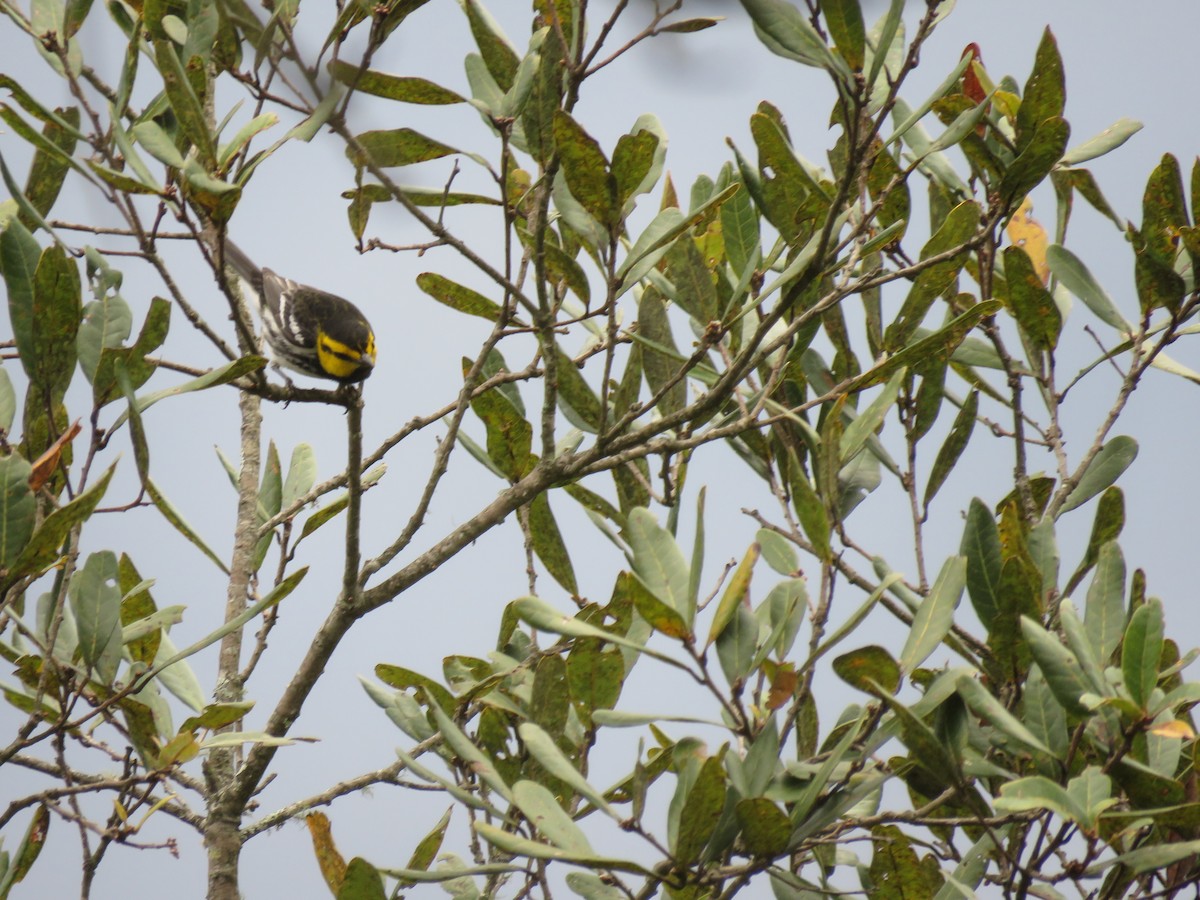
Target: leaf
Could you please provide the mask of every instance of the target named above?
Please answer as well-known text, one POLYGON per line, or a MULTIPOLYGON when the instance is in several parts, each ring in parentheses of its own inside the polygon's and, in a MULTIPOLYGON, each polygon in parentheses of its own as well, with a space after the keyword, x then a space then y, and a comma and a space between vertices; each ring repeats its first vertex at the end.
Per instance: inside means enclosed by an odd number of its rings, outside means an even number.
POLYGON ((1081 701, 1082 696, 1093 690, 1079 662, 1071 652, 1059 642, 1057 638, 1028 616, 1022 616, 1020 622, 1021 631, 1054 696, 1067 712, 1073 715, 1083 717, 1089 715, 1089 710, 1081 701))
POLYGON ((404 166, 445 157, 460 152, 456 149, 421 134, 410 128, 369 131, 355 136, 362 151, 347 146, 347 157, 356 165, 363 166, 369 162, 381 168, 404 166))
POLYGON ((383 875, 367 861, 359 857, 354 857, 346 867, 345 874, 336 895, 336 900, 386 900, 388 895, 384 888, 383 875))
POLYGON ((962 675, 956 682, 957 690, 967 705, 975 715, 1000 731, 1029 748, 1051 755, 1052 751, 976 679, 968 675, 962 675))
POLYGON ((6 589, 19 578, 42 570, 56 559, 63 542, 74 527, 88 518, 104 495, 115 469, 115 462, 95 483, 69 503, 53 511, 44 519, 12 563, 0 586, 6 589))
POLYGON ((595 807, 619 822, 623 818, 604 798, 603 794, 588 782, 562 752, 552 736, 532 722, 523 722, 517 729, 526 749, 549 773, 575 791, 595 807))
POLYGON ((979 391, 972 391, 963 403, 947 436, 939 450, 929 476, 924 495, 923 504, 927 507, 954 468, 965 449, 973 431, 977 417, 979 391))
POLYGON ((567 591, 573 596, 578 596, 578 587, 574 571, 566 546, 553 515, 546 493, 539 493, 529 505, 529 523, 532 547, 550 575, 567 591))
POLYGON ((1134 612, 1125 631, 1122 643, 1121 665, 1125 688, 1138 706, 1145 710, 1158 680, 1159 662, 1162 656, 1164 627, 1162 604, 1157 598, 1152 598, 1134 612))
POLYGON ((1111 438, 1094 457, 1058 511, 1057 516, 1076 508, 1111 486, 1132 463, 1137 456, 1138 448, 1137 442, 1131 437, 1122 435, 1111 438))
POLYGON ((120 620, 121 593, 117 585, 119 576, 117 556, 109 550, 90 554, 82 568, 72 577, 69 587, 69 598, 79 640, 78 647, 86 664, 94 670, 96 680, 105 685, 112 684, 121 658, 122 636, 120 620))
POLYGON ((1043 776, 1032 776, 1001 784, 1000 795, 992 802, 997 809, 1009 811, 1048 810, 1068 821, 1081 824, 1088 821, 1087 811, 1060 785, 1043 776))
MULTIPOLYGON (((49 214, 60 193, 69 170, 73 164, 72 157, 76 142, 74 134, 53 122, 46 122, 41 134, 49 146, 38 146, 31 166, 24 193, 30 205, 43 217, 49 214)), ((68 107, 55 110, 77 130, 80 120, 80 113, 78 107, 68 107)), ((28 227, 33 227, 34 222, 25 222, 28 227)))
POLYGON ((761 550, 762 557, 778 574, 791 577, 797 574, 800 570, 799 559, 794 545, 784 536, 770 529, 762 528, 756 532, 755 540, 761 550))
POLYGON ((900 666, 885 648, 875 645, 871 645, 839 656, 833 660, 832 665, 835 674, 849 685, 863 691, 872 692, 874 684, 889 692, 893 693, 899 689, 902 676, 900 666))
POLYGON ((739 607, 747 605, 747 599, 754 566, 760 554, 760 545, 756 543, 749 547, 741 562, 728 583, 714 615, 706 645, 710 646, 724 630, 734 616, 739 607))
POLYGON ((1062 315, 1051 294, 1044 287, 1043 278, 1035 269, 1032 261, 1026 251, 1018 247, 1008 247, 1003 251, 1006 281, 1008 285, 1010 307, 1019 325, 1035 347, 1044 350, 1055 350, 1062 327, 1062 315))
POLYGON ((1047 250, 1047 261, 1053 274, 1070 292, 1076 296, 1102 321, 1123 333, 1129 330, 1129 324, 1120 313, 1112 299, 1099 284, 1084 264, 1069 249, 1057 244, 1052 244, 1047 250))
POLYGON ((1045 119, 1021 153, 1009 166, 999 186, 1000 195, 1010 204, 1016 203, 1046 178, 1065 153, 1070 134, 1070 125, 1061 116, 1045 119))
POLYGON ((167 499, 151 479, 147 479, 145 485, 148 494, 156 507, 167 521, 182 535, 214 563, 224 574, 229 574, 229 570, 225 564, 208 546, 194 529, 185 521, 180 513, 167 499))
POLYGON ((1061 117, 1065 104, 1065 80, 1062 61, 1054 35, 1047 26, 1038 47, 1032 71, 1026 82, 1016 119, 1016 147, 1018 154, 1023 153, 1034 138, 1035 134, 1045 121, 1053 117, 1061 117))
POLYGON ((913 366, 920 364, 931 365, 948 359, 963 341, 970 330, 984 318, 995 314, 1003 306, 998 300, 988 300, 976 304, 957 317, 937 332, 909 344, 853 380, 847 390, 851 393, 881 382, 899 368, 913 366))
POLYGON ((527 780, 520 780, 513 785, 512 792, 514 803, 541 834, 557 847, 574 856, 590 856, 594 853, 584 833, 559 804, 552 793, 543 785, 527 780))
POLYGON ((1143 123, 1127 118, 1121 118, 1108 128, 1067 152, 1060 162, 1067 166, 1075 166, 1106 154, 1122 145, 1143 127, 1143 123))
POLYGON ((879 396, 874 399, 868 407, 857 415, 844 429, 839 444, 839 460, 841 465, 845 465, 865 446, 870 438, 874 436, 883 423, 887 414, 893 407, 899 394, 904 372, 898 370, 884 387, 879 396))
POLYGON ((896 825, 876 825, 871 830, 873 852, 869 872, 874 889, 870 893, 871 900, 908 900, 908 898, 927 897, 931 895, 931 888, 925 871, 909 838, 896 825))
POLYGON ((574 197, 592 217, 606 229, 614 229, 620 220, 620 205, 617 182, 609 168, 609 163, 599 145, 570 115, 561 110, 556 110, 553 119, 554 140, 567 186, 574 197))
POLYGON ((756 34, 773 53, 811 66, 825 68, 833 71, 844 68, 844 64, 835 66, 835 59, 815 29, 794 5, 783 0, 742 0, 742 5, 749 15, 754 25, 756 34))
POLYGON ((466 314, 480 317, 494 322, 500 318, 503 309, 495 302, 472 290, 434 273, 428 272, 417 276, 416 283, 419 288, 437 301, 466 314))
POLYGON ((652 513, 642 507, 630 511, 624 533, 633 553, 633 567, 640 580, 653 594, 680 614, 689 628, 695 617, 695 610, 688 592, 689 568, 678 545, 670 532, 658 525, 652 513))
POLYGON ((821 5, 821 10, 832 38, 839 52, 851 69, 857 72, 861 71, 864 65, 866 37, 862 11, 858 0, 826 0, 821 5))
POLYGON ((36 501, 28 482, 33 469, 26 460, 15 453, 0 456, 0 569, 7 569, 17 558, 28 542, 33 532, 36 518, 36 501))
POLYGON ((955 556, 947 559, 927 596, 916 610, 911 628, 900 657, 900 666, 906 672, 911 673, 926 660, 943 641, 953 625, 953 616, 960 600, 966 583, 967 559, 963 556, 955 556))
POLYGON ((317 467, 314 450, 310 444, 302 442, 293 449, 286 479, 283 483, 280 504, 281 509, 288 509, 298 500, 310 491, 315 481, 317 467))
POLYGON ((329 65, 330 74, 336 79, 356 91, 396 101, 424 105, 448 105, 466 102, 464 98, 455 92, 422 78, 398 76, 354 66, 339 60, 333 60, 329 65))
POLYGON ((1124 602, 1125 592, 1125 563, 1119 545, 1114 541, 1110 541, 1101 546, 1095 573, 1087 594, 1085 610, 1085 623, 1088 638, 1102 664, 1106 664, 1114 654, 1121 641, 1127 619, 1124 602))
POLYGON ((680 814, 678 831, 673 848, 673 855, 682 865, 689 865, 698 860, 707 842, 712 836, 725 805, 726 787, 726 775, 720 755, 709 757, 702 765, 694 783, 688 792, 680 814))
POLYGON ((765 797, 754 797, 740 800, 735 809, 736 815, 742 831, 741 836, 749 853, 753 855, 772 859, 786 850, 792 828, 790 819, 775 803, 765 797))

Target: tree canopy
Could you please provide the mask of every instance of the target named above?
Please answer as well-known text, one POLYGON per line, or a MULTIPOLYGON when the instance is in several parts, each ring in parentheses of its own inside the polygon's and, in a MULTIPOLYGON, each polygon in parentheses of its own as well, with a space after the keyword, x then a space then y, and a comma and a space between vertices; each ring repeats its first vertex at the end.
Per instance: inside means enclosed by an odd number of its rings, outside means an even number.
POLYGON ((1121 479, 1139 451, 1121 416, 1152 367, 1187 390, 1200 376, 1167 353, 1197 330, 1200 173, 1167 153, 1149 174, 1137 222, 1113 209, 1087 163, 1116 150, 1141 126, 1126 118, 1092 138, 1073 135, 1066 113, 1067 64, 1048 28, 1024 77, 989 72, 974 43, 928 96, 911 96, 908 81, 954 3, 893 1, 870 22, 858 0, 743 0, 728 13, 750 19, 763 46, 829 95, 827 159, 800 154, 776 96, 747 111, 751 143, 730 142, 727 162, 685 186, 673 182, 664 124, 650 112, 610 143, 583 114, 601 71, 723 23, 671 4, 533 0, 527 35, 507 36, 480 0, 354 0, 323 10, 293 2, 81 0, 2 1, 5 40, 31 42, 46 73, 1 72, 0 261, 11 329, 0 372, 0 684, 8 710, 0 730, 0 899, 78 837, 81 894, 93 896, 100 873, 181 846, 205 847, 209 898, 239 897, 244 848, 294 819, 307 823, 317 865, 280 874, 288 892, 361 900, 443 889, 457 897, 709 898, 774 897, 1172 896, 1200 878, 1193 649, 1166 625, 1178 597, 1157 598, 1120 548, 1127 517, 1121 479), (314 224, 368 255, 421 254, 429 263, 409 293, 461 316, 463 334, 419 336, 462 374, 442 397, 421 380, 343 385, 279 376, 251 301, 224 262, 244 202, 299 143, 336 145, 340 167, 302 176, 346 199, 346 221, 314 224), (524 552, 504 562, 527 579, 526 595, 479 598, 494 644, 460 649, 434 674, 407 666, 402 643, 361 685, 380 711, 376 768, 282 801, 264 790, 277 773, 304 769, 304 740, 348 737, 295 728, 336 651, 439 569, 471 565, 470 546, 494 528, 515 529, 524 552), (205 400, 237 415, 239 446, 221 459, 232 487, 219 543, 168 495, 172 428, 188 428, 205 400), (425 5, 465 18, 473 45, 445 50, 466 81, 394 73, 425 5), (749 546, 715 545, 704 523, 740 511, 709 506, 694 471, 709 459, 765 496, 749 546), (1071 240, 1073 212, 1091 207, 1123 234, 1137 302, 1114 299, 1071 240), (320 461, 308 442, 280 450, 263 407, 327 410, 344 434, 345 459, 320 461), (338 836, 338 803, 383 785, 393 789, 369 814, 398 839, 393 857, 367 857, 338 836), (196 564, 222 573, 223 615, 155 602, 155 577, 196 564), (273 629, 303 594, 323 613, 294 669, 281 674, 273 629), (149 513, 176 543, 125 542, 121 521, 149 513), (882 546, 863 514, 885 493, 903 510, 882 546), (446 495, 468 493, 471 513, 440 532, 430 513, 446 495), (477 141, 451 147, 438 116, 478 115, 477 141), (623 562, 602 573, 579 565, 601 541, 623 562), (965 470, 975 496, 955 505, 939 492, 965 470), (366 444, 364 416, 380 414, 392 433, 366 444), (831 718, 827 701, 834 683, 855 698, 831 718), (1031 217, 1033 191, 1054 211, 1052 228, 1031 217), (933 523, 957 535, 952 552, 927 538, 933 523), (90 28, 109 36, 109 53, 90 55, 90 28), (145 295, 126 288, 133 273, 157 286, 145 295), (400 480, 410 500, 376 499, 400 480), (461 360, 462 336, 483 336, 461 360))

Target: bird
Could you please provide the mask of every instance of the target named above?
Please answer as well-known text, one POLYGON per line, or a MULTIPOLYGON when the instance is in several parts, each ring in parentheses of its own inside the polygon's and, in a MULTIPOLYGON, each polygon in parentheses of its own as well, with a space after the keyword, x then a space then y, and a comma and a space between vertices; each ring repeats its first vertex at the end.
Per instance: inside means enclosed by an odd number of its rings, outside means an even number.
POLYGON ((277 364, 312 377, 328 379, 347 385, 361 382, 372 373, 376 360, 376 345, 373 329, 364 315, 353 303, 339 296, 286 278, 267 268, 260 268, 232 241, 224 239, 224 260, 247 285, 262 319, 264 337, 277 364))

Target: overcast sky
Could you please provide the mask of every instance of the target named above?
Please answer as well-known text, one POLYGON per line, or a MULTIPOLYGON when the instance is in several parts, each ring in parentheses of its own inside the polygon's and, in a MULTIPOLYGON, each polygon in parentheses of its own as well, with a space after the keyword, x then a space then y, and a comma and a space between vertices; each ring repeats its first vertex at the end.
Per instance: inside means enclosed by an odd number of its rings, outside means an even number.
MULTIPOLYGON (((1145 179, 1164 151, 1178 155, 1187 173, 1200 145, 1191 87, 1200 7, 1192 0, 1136 5, 1116 1, 1014 0, 1003 4, 963 1, 928 44, 904 95, 914 107, 945 75, 968 43, 977 42, 993 78, 1012 73, 1023 85, 1045 24, 1053 27, 1065 62, 1073 145, 1124 117, 1140 119, 1146 128, 1117 153, 1090 165, 1117 212, 1138 222, 1145 179)), ((435 304, 412 284, 427 269, 483 288, 450 253, 356 255, 340 195, 353 181, 337 142, 324 137, 289 147, 255 176, 230 232, 261 264, 351 297, 369 314, 379 336, 380 364, 366 387, 366 445, 369 449, 408 420, 450 401, 461 378, 459 358, 474 354, 485 329, 435 304)), ((320 736, 321 743, 284 749, 277 758, 279 778, 262 796, 262 812, 394 759, 391 747, 407 743, 356 684, 378 662, 393 662, 437 677, 449 652, 483 656, 491 649, 502 606, 525 591, 523 552, 516 523, 506 523, 349 635, 293 733, 320 736)), ((761 99, 782 109, 800 153, 821 164, 834 136, 825 126, 834 97, 823 74, 771 56, 756 40, 736 2, 687 2, 684 15, 727 15, 718 27, 694 35, 660 37, 595 78, 576 115, 607 149, 644 112, 657 113, 670 136, 668 166, 682 197, 698 173, 714 174, 730 157, 726 137, 749 149, 748 118, 761 99)), ((1200 623, 1192 582, 1196 386, 1154 372, 1136 395, 1117 432, 1137 435, 1142 452, 1125 478, 1128 523, 1122 543, 1128 565, 1147 568, 1151 592, 1166 600, 1167 634, 1186 641, 1200 623)), ((234 497, 213 451, 214 443, 233 455, 238 426, 229 393, 159 405, 148 414, 155 479, 222 556, 228 556, 234 497)), ((190 611, 175 640, 183 645, 217 626, 224 606, 223 578, 149 510, 123 519, 86 549, 129 549, 161 606, 185 602, 190 611)), ((372 797, 341 801, 329 811, 343 853, 399 866, 447 804, 379 788, 372 797)), ((313 558, 314 572, 286 604, 252 696, 261 703, 246 728, 258 728, 336 592, 338 536, 331 526, 313 558)), ((457 3, 434 0, 405 23, 373 65, 398 74, 420 74, 467 94, 461 59, 474 48, 457 3)), ((715 447, 700 455, 688 485, 708 484, 708 577, 746 550, 756 528, 739 510, 770 503, 762 485, 715 447)), ((98 877, 95 897, 157 897, 169 877, 172 897, 202 897, 205 855, 193 835, 160 816, 154 835, 179 834, 182 857, 114 850, 98 877)), ((251 841, 242 858, 245 896, 323 896, 305 829, 297 822, 251 841)), ((391 454, 387 479, 366 498, 366 553, 390 543, 424 479, 439 430, 434 427, 391 454)), ((1131 318, 1136 310, 1131 253, 1116 229, 1078 203, 1069 242, 1131 318)), ((285 462, 299 440, 315 444, 322 479, 342 468, 345 451, 341 414, 336 409, 297 405, 265 408, 264 433, 276 439, 285 462)), ((977 477, 987 466, 986 448, 976 464, 955 473, 936 504, 927 549, 934 566, 958 547, 962 510, 973 494, 993 503, 1008 487, 977 477)), ((621 557, 563 497, 553 499, 586 597, 607 598, 621 557)), ((434 504, 421 546, 434 542, 485 504, 501 485, 464 454, 456 454, 450 490, 434 504)), ((911 574, 906 512, 886 483, 849 521, 863 542, 911 574)), ((46 852, 17 896, 72 896, 78 888, 78 837, 56 820, 46 852)), ((477 113, 463 109, 403 109, 404 123, 455 146, 492 153, 477 113)), ((30 87, 41 82, 43 101, 61 103, 55 79, 38 76, 40 63, 7 24, 0 26, 0 67, 30 87)), ((675 688, 644 664, 622 701, 623 708, 658 711, 676 708, 675 688)), ((224 302, 188 247, 173 252, 193 303, 215 312, 224 302)), ((1116 382, 1101 372, 1093 406, 1081 401, 1067 413, 1082 430, 1069 449, 1081 453, 1116 382)), ((1091 506, 1062 521, 1063 569, 1073 569, 1091 526, 1091 506)), ((87 60, 113 82, 121 51, 90 25, 83 33, 87 60)), ((496 256, 487 217, 454 212, 447 221, 476 248, 496 256)), ((426 239, 415 223, 385 209, 371 229, 397 245, 426 239)), ((518 45, 528 31, 526 4, 494 0, 491 10, 518 45)), ((363 102, 352 107, 357 130, 395 126, 396 109, 363 102)), ((160 286, 129 267, 125 293, 139 317, 160 286)), ((854 695, 830 678, 819 691, 823 721, 829 723, 854 695)), ((1088 359, 1093 350, 1081 333, 1089 314, 1078 306, 1062 340, 1088 359)), ((200 347, 177 314, 167 351, 183 359, 200 347)), ((904 636, 881 616, 860 640, 899 646, 904 636)), ((402 177, 405 183, 442 184, 451 166, 444 160, 402 177)), ((94 198, 80 197, 55 215, 108 218, 94 198)), ((132 497, 133 469, 128 451, 110 500, 132 497)), ((1055 202, 1048 185, 1035 194, 1035 215, 1051 227, 1055 202)), ((1171 350, 1178 361, 1200 370, 1200 353, 1186 343, 1171 350)), ((213 653, 192 660, 203 684, 212 683, 213 653)), ((5 158, 21 158, 17 138, 0 132, 5 158)), ((630 752, 613 749, 613 774, 631 764, 630 752)), ((684 514, 681 542, 690 547, 693 517, 684 514)), ((548 578, 542 580, 548 600, 565 599, 548 578)), ((0 710, 0 731, 11 731, 13 711, 0 710)), ((640 3, 626 16, 632 26, 650 3, 640 3)), ((867 2, 868 20, 881 15, 885 4, 867 2)))

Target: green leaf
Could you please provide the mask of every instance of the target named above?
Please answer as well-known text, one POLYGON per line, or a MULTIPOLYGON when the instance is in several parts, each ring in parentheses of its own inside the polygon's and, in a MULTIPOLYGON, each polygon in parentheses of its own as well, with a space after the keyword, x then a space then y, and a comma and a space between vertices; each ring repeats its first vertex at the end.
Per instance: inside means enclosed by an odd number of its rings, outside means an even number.
POLYGON ((928 595, 917 608, 911 628, 900 657, 900 665, 905 672, 911 673, 926 660, 943 641, 953 625, 953 617, 966 584, 967 560, 966 556, 953 556, 946 560, 928 595))
POLYGON ((3 275, 7 291, 11 325, 15 341, 23 363, 26 353, 32 354, 34 339, 35 277, 42 251, 37 241, 18 219, 12 219, 0 235, 0 271, 3 275))
POLYGON ((750 855, 773 859, 786 850, 792 827, 789 817, 773 802, 765 797, 754 797, 740 800, 734 809, 741 829, 741 836, 750 855))
POLYGON ((840 59, 835 58, 811 23, 804 17, 796 6, 784 0, 742 0, 742 5, 751 18, 757 35, 772 53, 807 65, 837 71, 844 70, 845 66, 840 59))
POLYGON ((53 511, 45 518, 13 562, 0 585, 4 590, 21 577, 38 572, 50 564, 58 557, 60 547, 72 529, 90 516, 104 495, 115 469, 115 462, 95 483, 69 503, 53 511))
POLYGON ((1161 601, 1156 598, 1152 598, 1133 613, 1123 638, 1121 664, 1125 687, 1136 704, 1145 709, 1158 680, 1158 670, 1163 648, 1164 621, 1161 601))
POLYGON ((1037 50, 1032 71, 1025 85, 1016 119, 1016 147, 1018 154, 1023 153, 1034 138, 1036 132, 1048 118, 1061 117, 1065 106, 1065 80, 1062 62, 1054 36, 1047 26, 1037 50))
POLYGON ((793 465, 789 466, 791 499, 802 528, 813 546, 815 554, 823 563, 829 563, 833 557, 831 541, 831 527, 826 509, 823 501, 800 468, 798 462, 793 461, 793 465))
POLYGON ((832 665, 835 674, 849 685, 863 691, 872 692, 874 684, 893 693, 900 687, 902 673, 899 665, 885 648, 875 645, 870 645, 839 656, 833 660, 832 665))
POLYGON ((852 70, 859 72, 864 67, 866 37, 862 11, 858 0, 824 0, 821 5, 821 12, 825 18, 827 28, 838 50, 852 70))
MULTIPOLYGON (((41 134, 49 146, 38 146, 25 187, 25 197, 33 208, 44 217, 48 215, 58 197, 72 163, 72 156, 76 143, 76 138, 72 132, 52 122, 46 122, 41 134)), ((78 107, 69 107, 55 110, 76 129, 81 121, 78 107)), ((26 226, 32 227, 34 223, 27 221, 26 226)))
MULTIPOLYGON (((76 360, 75 340, 82 312, 80 278, 77 264, 60 245, 52 245, 42 255, 35 274, 33 303, 27 336, 31 342, 23 347, 18 339, 18 348, 22 362, 33 384, 55 398, 62 398, 71 380, 76 360)), ((14 323, 14 336, 20 337, 21 332, 14 323)))
MULTIPOLYGON (((443 842, 450 820, 453 807, 449 807, 443 815, 431 830, 418 843, 409 859, 406 868, 416 870, 427 871, 430 865, 434 861, 443 842)), ((414 883, 402 880, 401 884, 408 886, 414 883)))
POLYGON ((705 846, 715 830, 725 805, 726 787, 726 775, 721 755, 708 757, 703 764, 684 801, 673 851, 673 857, 685 866, 698 861, 705 846))
POLYGON ((956 682, 957 689, 964 701, 976 716, 985 721, 995 728, 1029 748, 1051 755, 1052 751, 1047 746, 976 679, 968 675, 962 675, 956 682))
POLYGON ((613 229, 620 222, 621 204, 618 194, 618 184, 599 145, 572 117, 562 110, 556 110, 553 119, 553 130, 555 146, 560 158, 563 173, 570 192, 589 214, 606 229, 613 229))
POLYGON ((1111 438, 1096 455, 1060 508, 1057 515, 1061 515, 1083 504, 1115 483, 1122 473, 1132 464, 1138 453, 1138 444, 1132 437, 1122 435, 1111 438))
POLYGON ((1022 698, 1021 719, 1046 747, 1050 748, 1054 757, 1061 760, 1065 758, 1069 748, 1069 741, 1065 711, 1052 694, 1040 668, 1034 666, 1029 672, 1022 698))
POLYGON ((848 389, 850 393, 883 381, 899 368, 915 366, 919 364, 932 365, 949 359, 951 355, 963 342, 968 332, 984 318, 995 314, 1003 306, 999 300, 989 300, 975 304, 941 329, 904 347, 891 355, 886 359, 853 380, 848 389))
POLYGON ((1130 325, 1121 314, 1113 301, 1079 258, 1066 248, 1057 244, 1051 244, 1047 250, 1047 262, 1053 274, 1070 292, 1076 296, 1102 321, 1123 333, 1129 331, 1130 325))
POLYGON ((1100 661, 1105 664, 1112 657, 1120 643, 1127 618, 1124 602, 1125 590, 1125 562, 1119 546, 1115 541, 1110 541, 1101 546, 1095 573, 1086 598, 1085 621, 1088 638, 1100 661))
POLYGON ((845 465, 866 445, 869 439, 875 435, 896 402, 904 375, 904 371, 897 371, 887 383, 880 394, 844 428, 839 444, 839 465, 845 465))
POLYGON ((676 377, 681 366, 672 334, 665 303, 657 289, 648 288, 643 293, 638 306, 638 333, 647 340, 666 349, 671 352, 662 352, 647 345, 642 354, 642 364, 647 383, 655 393, 662 393, 658 406, 662 414, 666 415, 679 411, 686 404, 687 390, 686 379, 676 377))
POLYGON ((553 737, 532 722, 524 722, 518 726, 518 732, 528 752, 553 776, 564 783, 595 807, 617 821, 621 821, 622 817, 604 798, 603 794, 589 783, 561 751, 553 737))
POLYGON ((10 378, 6 369, 0 364, 0 429, 7 433, 11 431, 13 425, 16 409, 16 395, 10 378))
POLYGON ((152 480, 147 479, 145 486, 148 494, 156 507, 167 521, 182 535, 214 563, 225 574, 229 573, 227 566, 208 546, 194 529, 185 521, 180 513, 167 499, 152 480))
POLYGON ((511 88, 518 67, 519 57, 506 38, 498 24, 478 0, 466 0, 463 4, 473 36, 488 70, 502 90, 507 91, 511 88))
POLYGON ((1104 860, 1099 866, 1106 867, 1111 864, 1118 863, 1126 867, 1135 876, 1150 872, 1166 870, 1170 865, 1200 853, 1200 840, 1192 840, 1172 843, 1143 846, 1119 855, 1115 860, 1104 860))
MULTIPOLYGON (((117 293, 106 293, 99 299, 88 303, 84 309, 84 316, 77 333, 76 346, 80 365, 89 382, 95 385, 103 351, 109 348, 120 348, 132 331, 132 311, 124 299, 117 293)), ((104 393, 108 393, 116 380, 110 381, 104 393)))
POLYGON ((1042 672, 1051 691, 1058 702, 1072 716, 1086 717, 1089 711, 1080 698, 1093 690, 1074 654, 1060 643, 1056 637, 1031 618, 1022 615, 1020 622, 1020 628, 1032 654, 1042 672))
POLYGON ((643 507, 630 511, 624 534, 633 552, 633 568, 640 580, 653 594, 680 614, 689 628, 695 617, 695 610, 688 592, 689 568, 680 548, 669 531, 659 526, 653 514, 643 507))
POLYGON ((939 450, 929 476, 924 495, 923 504, 927 507, 954 468, 965 449, 973 431, 977 417, 979 391, 972 391, 963 403, 947 436, 939 450))
POLYGON ((941 883, 935 879, 932 883, 909 838, 896 825, 876 825, 871 830, 873 855, 869 870, 873 888, 870 892, 871 900, 908 900, 912 898, 931 896, 932 890, 941 883))
POLYGON ((1088 821, 1087 811, 1060 785, 1043 776, 1031 776, 1003 784, 1000 789, 1001 794, 992 802, 997 809, 1009 811, 1048 810, 1068 821, 1081 824, 1088 821))
MULTIPOLYGON (((946 259, 928 265, 919 272, 895 319, 885 332, 885 344, 890 350, 897 351, 904 347, 921 324, 934 300, 949 289, 967 259, 966 249, 946 259)), ((963 245, 974 236, 980 226, 980 208, 974 201, 966 201, 954 207, 922 248, 920 257, 921 261, 943 254, 963 245)))
POLYGON ((336 900, 386 900, 387 895, 381 873, 365 860, 356 856, 347 864, 343 879, 337 891, 336 900))
POLYGON ((1052 117, 1044 121, 1018 157, 1010 164, 999 186, 1000 195, 1013 207, 1026 195, 1046 178, 1065 153, 1070 134, 1070 127, 1066 120, 1060 117, 1052 117))
POLYGON ((512 787, 513 801, 529 821, 536 826, 537 830, 557 847, 574 856, 592 856, 594 852, 584 833, 559 804, 552 793, 543 785, 527 780, 519 780, 512 787))
POLYGON ((1121 118, 1111 126, 1083 143, 1070 150, 1063 156, 1061 163, 1066 166, 1075 166, 1108 153, 1124 144, 1128 139, 1142 129, 1143 123, 1127 118, 1121 118))
POLYGON ((455 92, 422 78, 398 76, 354 66, 339 60, 333 60, 329 66, 331 76, 357 91, 395 101, 424 105, 448 105, 466 102, 464 98, 455 92))
POLYGON ((480 317, 494 322, 498 320, 502 312, 500 305, 467 287, 456 283, 436 273, 426 272, 417 276, 416 283, 419 288, 437 301, 466 314, 480 317))
POLYGON ((281 509, 286 509, 311 490, 315 482, 317 467, 314 450, 310 444, 302 442, 293 449, 286 479, 282 487, 281 502, 281 509))
POLYGON ((623 206, 642 189, 654 166, 660 145, 659 137, 648 129, 636 130, 620 136, 614 149, 612 163, 612 174, 615 181, 617 202, 623 206))
POLYGON ((760 545, 756 543, 750 546, 728 583, 714 615, 706 645, 711 645, 720 635, 733 618, 739 607, 746 604, 753 568, 759 556, 760 545))
POLYGON ((577 364, 556 345, 558 401, 566 417, 571 424, 583 431, 593 434, 597 433, 600 427, 602 418, 602 409, 600 399, 584 377, 577 364))
MULTIPOLYGON (((731 619, 716 640, 716 646, 719 663, 728 683, 734 685, 741 683, 752 673, 759 654, 759 631, 757 618, 743 605, 738 605, 734 609, 731 619)), ((769 647, 763 649, 769 651, 769 647)))
POLYGON ((121 593, 118 587, 119 574, 117 556, 109 550, 90 554, 84 565, 71 579, 68 594, 79 640, 78 647, 86 664, 92 668, 98 681, 105 685, 113 683, 121 658, 122 634, 120 619, 121 593))
POLYGON ((762 254, 758 213, 747 190, 739 190, 720 208, 721 232, 725 247, 726 257, 739 280, 751 265, 756 265, 762 254))
POLYGON ((1046 289, 1024 249, 1017 247, 1006 247, 1003 252, 1005 267, 1005 275, 1009 290, 1009 301, 1012 312, 1022 330, 1036 348, 1053 351, 1056 347, 1062 326, 1062 315, 1051 294, 1046 289))
POLYGON ((363 166, 369 162, 381 168, 404 166, 441 158, 461 151, 421 134, 410 128, 397 129, 368 131, 356 136, 362 155, 352 148, 347 148, 347 157, 356 165, 363 166))
POLYGON ((547 494, 543 493, 537 495, 529 505, 529 523, 532 546, 536 554, 556 582, 573 596, 578 596, 578 585, 568 552, 550 507, 547 494))
POLYGON ((36 500, 29 486, 29 478, 32 472, 30 464, 15 452, 0 457, 0 569, 7 569, 17 558, 28 542, 33 532, 36 518, 36 500))
MULTIPOLYGON (((214 139, 209 129, 201 100, 194 89, 189 74, 170 40, 154 39, 153 44, 157 69, 163 81, 166 96, 183 132, 198 151, 202 165, 209 170, 215 168, 216 158, 214 139)), ((204 80, 204 68, 189 70, 193 74, 204 80)))
POLYGON ((512 482, 516 482, 528 471, 531 464, 532 426, 518 411, 502 390, 494 387, 471 400, 471 407, 484 423, 487 430, 487 452, 490 459, 500 472, 512 482))
POLYGON ((755 540, 761 549, 762 557, 772 569, 781 575, 790 577, 795 575, 800 569, 799 559, 794 544, 778 532, 763 527, 756 532, 755 540))

